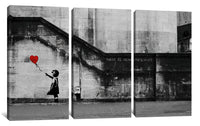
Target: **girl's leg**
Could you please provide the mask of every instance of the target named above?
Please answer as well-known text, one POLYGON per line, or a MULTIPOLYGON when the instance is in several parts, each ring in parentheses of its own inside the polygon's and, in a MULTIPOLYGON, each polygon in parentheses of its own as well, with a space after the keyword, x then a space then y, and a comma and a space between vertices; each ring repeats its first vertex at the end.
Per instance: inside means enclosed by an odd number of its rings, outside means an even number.
POLYGON ((54 94, 54 102, 58 102, 58 95, 56 94, 54 94))

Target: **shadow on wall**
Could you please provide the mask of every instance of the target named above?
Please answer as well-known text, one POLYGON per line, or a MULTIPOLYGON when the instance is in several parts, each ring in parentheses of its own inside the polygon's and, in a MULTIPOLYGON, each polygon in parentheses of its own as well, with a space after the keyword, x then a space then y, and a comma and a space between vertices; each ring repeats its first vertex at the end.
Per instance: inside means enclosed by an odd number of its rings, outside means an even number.
POLYGON ((157 55, 156 64, 157 62, 157 69, 156 78, 157 80, 156 97, 163 99, 162 98, 180 99, 184 100, 185 99, 191 99, 191 54, 176 54, 172 55, 157 55))
POLYGON ((134 68, 135 84, 135 99, 138 100, 146 99, 147 100, 191 100, 191 54, 189 53, 182 53, 176 54, 178 53, 150 54, 143 54, 135 53, 135 64, 134 68))
POLYGON ((64 32, 52 24, 48 22, 41 18, 35 18, 33 17, 29 18, 23 17, 25 18, 10 17, 9 15, 8 20, 8 81, 9 89, 8 87, 9 92, 8 97, 11 98, 33 98, 37 99, 46 98, 53 98, 46 95, 49 89, 51 84, 51 80, 45 76, 45 72, 49 73, 56 68, 60 73, 59 78, 59 82, 60 92, 59 97, 64 99, 68 98, 68 84, 65 83, 68 82, 68 34, 64 32), (30 62, 29 57, 32 55, 36 55, 39 57, 38 64, 42 70, 42 72, 32 63, 30 62))
POLYGON ((131 54, 126 53, 126 54, 121 53, 117 54, 113 54, 105 53, 92 46, 88 44, 84 41, 74 36, 73 43, 73 86, 74 88, 78 86, 80 87, 80 91, 81 99, 109 99, 114 98, 118 99, 122 98, 130 98, 131 94, 130 92, 131 88, 131 70, 130 72, 131 66, 131 54))

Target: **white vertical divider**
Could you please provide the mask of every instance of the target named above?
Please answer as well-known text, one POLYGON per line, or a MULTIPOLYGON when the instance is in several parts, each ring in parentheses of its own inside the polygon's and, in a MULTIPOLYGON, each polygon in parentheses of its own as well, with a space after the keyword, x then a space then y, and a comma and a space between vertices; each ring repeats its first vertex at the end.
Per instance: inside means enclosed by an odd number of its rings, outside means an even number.
MULTIPOLYGON (((133 13, 131 9, 131 112, 134 112, 133 108, 134 110, 134 11, 133 13)), ((131 118, 133 116, 131 113, 131 118)))
POLYGON ((69 25, 68 23, 69 27, 69 109, 68 107, 69 111, 69 119, 72 119, 72 115, 71 117, 72 111, 72 94, 71 96, 72 92, 71 94, 72 88, 72 17, 70 16, 72 16, 71 12, 72 14, 72 9, 73 8, 69 7, 69 25))

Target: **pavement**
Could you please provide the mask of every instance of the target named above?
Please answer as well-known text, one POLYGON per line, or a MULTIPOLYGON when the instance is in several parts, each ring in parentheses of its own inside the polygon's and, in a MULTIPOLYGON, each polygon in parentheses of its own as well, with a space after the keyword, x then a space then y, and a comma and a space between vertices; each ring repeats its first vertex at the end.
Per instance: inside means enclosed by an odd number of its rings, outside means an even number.
MULTIPOLYGON (((18 104, 8 105, 8 118, 11 120, 32 120, 53 119, 68 119, 69 114, 68 103, 25 103, 21 104, 18 104)), ((86 118, 116 118, 131 117, 131 102, 74 102, 73 105, 72 111, 72 115, 75 119, 86 118)), ((191 101, 156 101, 152 102, 152 101, 147 102, 141 101, 143 102, 135 102, 134 108, 135 107, 134 112, 136 117, 145 117, 166 116, 190 116, 191 114, 191 101)))
POLYGON ((143 102, 135 102, 134 106, 135 110, 134 112, 136 117, 147 117, 164 116, 190 116, 191 114, 191 101, 159 101, 149 102, 145 102, 141 101, 143 102))
POLYGON ((82 118, 116 118, 131 117, 131 102, 75 102, 73 103, 72 114, 73 118, 79 119, 82 118))
POLYGON ((68 119, 69 112, 68 109, 68 104, 60 103, 28 103, 24 104, 18 104, 8 105, 8 119, 11 120, 34 120, 51 119, 68 119))

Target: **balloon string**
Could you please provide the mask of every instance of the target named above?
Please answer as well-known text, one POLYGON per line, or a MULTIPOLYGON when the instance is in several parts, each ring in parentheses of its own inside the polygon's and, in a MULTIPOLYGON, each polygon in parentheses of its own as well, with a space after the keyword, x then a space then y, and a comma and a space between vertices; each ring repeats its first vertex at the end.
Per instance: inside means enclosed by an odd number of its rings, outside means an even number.
POLYGON ((37 63, 36 66, 37 68, 38 66, 38 69, 42 72, 43 72, 39 66, 38 65, 37 63))

